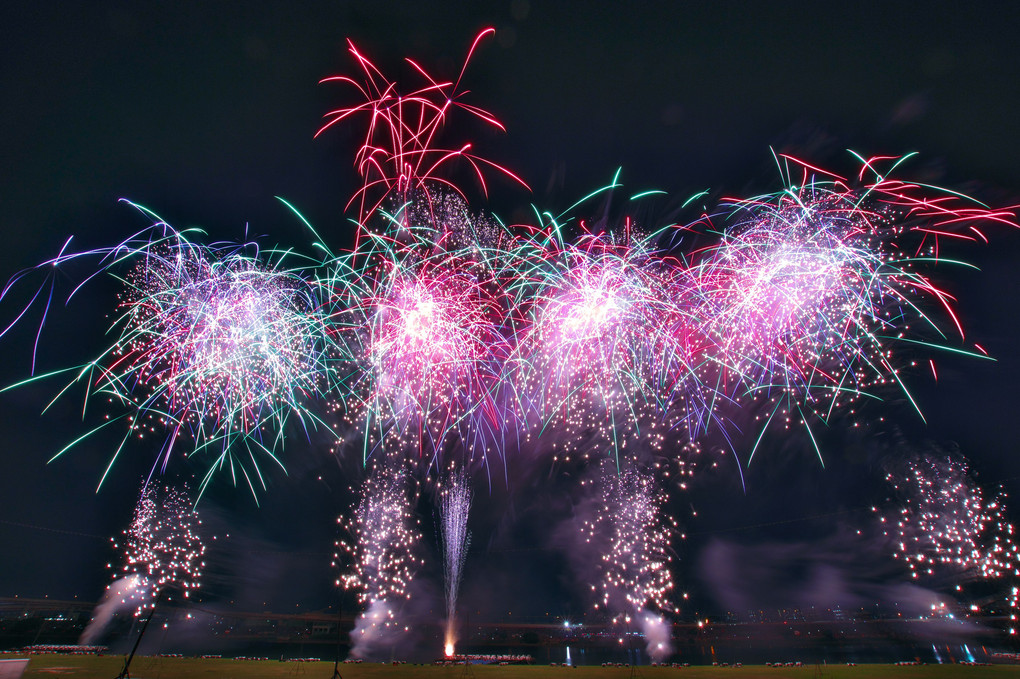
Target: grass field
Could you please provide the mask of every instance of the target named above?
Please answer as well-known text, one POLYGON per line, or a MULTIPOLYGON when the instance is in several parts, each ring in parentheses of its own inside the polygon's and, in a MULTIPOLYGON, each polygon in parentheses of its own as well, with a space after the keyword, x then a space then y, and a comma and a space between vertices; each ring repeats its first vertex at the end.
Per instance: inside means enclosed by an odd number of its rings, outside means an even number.
MULTIPOLYGON (((952 678, 979 679, 1020 676, 1020 667, 1013 665, 982 667, 954 665, 906 666, 883 665, 782 667, 774 668, 765 666, 662 668, 645 667, 631 668, 519 666, 450 666, 365 664, 341 665, 342 679, 568 679, 692 679, 712 679, 723 677, 738 679, 807 679, 815 677, 838 679, 948 679, 952 678)), ((317 662, 242 661, 225 659, 169 658, 136 657, 130 669, 133 679, 271 679, 292 677, 332 679, 333 663, 317 662)), ((32 657, 23 679, 58 678, 62 677, 78 679, 91 678, 114 679, 124 665, 121 657, 39 655, 32 657)))

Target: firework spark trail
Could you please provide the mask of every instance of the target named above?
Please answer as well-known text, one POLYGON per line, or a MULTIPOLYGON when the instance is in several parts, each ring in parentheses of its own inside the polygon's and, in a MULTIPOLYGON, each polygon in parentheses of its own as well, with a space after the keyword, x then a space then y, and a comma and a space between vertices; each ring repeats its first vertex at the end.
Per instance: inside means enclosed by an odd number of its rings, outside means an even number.
POLYGON ((647 281, 641 280, 639 271, 617 253, 611 244, 592 237, 587 243, 566 249, 542 292, 530 330, 531 336, 524 337, 524 345, 533 356, 530 361, 546 382, 544 392, 537 397, 543 414, 560 410, 565 396, 579 390, 604 401, 619 384, 625 392, 633 391, 643 381, 639 364, 648 325, 645 306, 655 307, 647 281))
POLYGON ((654 448, 663 431, 682 429, 693 439, 712 418, 694 364, 685 304, 690 302, 675 261, 653 247, 654 236, 627 234, 627 238, 583 233, 577 242, 560 246, 550 239, 539 245, 527 243, 524 255, 513 253, 518 261, 524 261, 527 283, 520 286, 530 297, 519 312, 510 370, 520 404, 520 418, 526 425, 535 420, 542 429, 575 433, 577 441, 564 444, 567 453, 590 445, 592 431, 613 432, 604 442, 618 454, 628 438, 641 437, 654 448))
POLYGON ((454 653, 456 640, 456 608, 466 555, 470 544, 470 535, 467 524, 472 500, 472 494, 467 475, 462 472, 452 472, 440 489, 439 508, 442 544, 447 616, 444 643, 444 654, 451 657, 454 653))
POLYGON ((957 582, 1000 581, 1010 588, 1005 598, 1010 612, 1010 634, 1015 634, 1018 613, 1017 586, 1020 582, 1020 550, 1017 545, 1015 526, 1008 521, 1004 493, 1000 492, 991 500, 986 500, 984 492, 974 479, 966 460, 950 457, 925 456, 900 462, 885 476, 896 497, 897 511, 882 514, 877 509, 884 534, 892 540, 893 557, 906 563, 913 578, 951 579, 957 582))
POLYGON ((590 585, 596 608, 610 615, 613 624, 638 625, 647 633, 649 655, 657 660, 666 657, 671 651, 668 641, 669 636, 657 633, 665 623, 661 614, 673 611, 670 598, 674 585, 669 565, 671 561, 670 541, 677 528, 675 520, 662 511, 665 495, 658 485, 654 472, 627 467, 618 472, 615 465, 607 461, 595 468, 596 474, 585 483, 591 484, 596 491, 590 513, 582 520, 581 531, 586 545, 599 554, 597 562, 597 584, 590 585))
POLYGON ((325 330, 312 286, 291 272, 275 270, 240 252, 198 254, 190 247, 164 254, 148 253, 129 278, 128 293, 121 298, 123 331, 112 356, 115 369, 102 375, 99 390, 131 382, 149 392, 144 398, 142 409, 159 408, 172 418, 174 439, 181 428, 189 427, 198 441, 226 438, 223 448, 228 449, 234 437, 261 439, 266 424, 276 425, 269 436, 280 436, 289 412, 302 416, 302 403, 321 387, 325 330))
POLYGON ((360 502, 348 520, 338 519, 343 535, 336 545, 338 550, 334 557, 334 566, 342 566, 343 570, 336 584, 348 591, 356 591, 359 604, 365 608, 352 631, 352 656, 362 658, 371 657, 380 639, 391 639, 396 634, 408 631, 399 618, 402 603, 411 598, 410 586, 423 561, 418 553, 421 540, 420 524, 413 511, 419 494, 417 490, 412 493, 408 476, 400 464, 375 464, 362 487, 360 502))

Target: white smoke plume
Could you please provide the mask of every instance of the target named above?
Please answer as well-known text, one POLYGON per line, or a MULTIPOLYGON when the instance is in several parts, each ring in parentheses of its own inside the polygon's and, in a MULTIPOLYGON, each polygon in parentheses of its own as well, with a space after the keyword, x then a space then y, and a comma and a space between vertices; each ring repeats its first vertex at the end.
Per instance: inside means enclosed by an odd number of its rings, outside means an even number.
POLYGON ((101 602, 97 605, 92 618, 80 637, 79 644, 84 645, 92 645, 98 641, 115 615, 119 612, 126 611, 135 611, 138 607, 138 594, 144 595, 148 587, 140 575, 134 574, 115 581, 108 586, 101 602))
POLYGON ((662 662, 672 654, 673 650, 671 642, 671 623, 660 615, 643 610, 638 616, 638 622, 642 630, 645 640, 647 653, 653 662, 662 662))
POLYGON ((368 660, 379 660, 390 659, 396 647, 402 646, 409 631, 409 627, 397 624, 396 612, 391 603, 383 600, 376 600, 371 603, 366 611, 358 617, 351 635, 352 647, 349 655, 353 658, 368 660))

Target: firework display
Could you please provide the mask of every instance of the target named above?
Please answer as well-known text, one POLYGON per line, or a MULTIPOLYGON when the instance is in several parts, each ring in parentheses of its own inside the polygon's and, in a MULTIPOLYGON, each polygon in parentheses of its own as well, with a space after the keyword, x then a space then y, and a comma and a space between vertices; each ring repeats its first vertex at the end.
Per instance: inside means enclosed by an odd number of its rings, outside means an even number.
POLYGON ((969 581, 997 581, 1005 583, 1009 590, 1005 598, 1010 618, 1010 633, 1015 634, 1018 611, 1017 584, 1020 580, 1020 549, 1017 544, 1015 527, 1006 516, 1006 495, 1001 492, 989 500, 975 480, 966 460, 949 457, 926 456, 900 462, 885 476, 895 495, 895 511, 879 514, 883 532, 891 541, 894 557, 906 564, 913 578, 950 579, 957 583, 969 581))
POLYGON ((125 596, 131 599, 136 617, 154 607, 159 596, 166 588, 176 587, 186 599, 200 586, 205 548, 200 535, 201 521, 184 489, 152 482, 143 486, 130 527, 124 531, 122 541, 114 541, 114 548, 123 551, 124 561, 118 572, 117 581, 127 579, 132 585, 126 589, 125 596))
POLYGON ((60 393, 79 383, 85 386, 85 405, 100 399, 123 406, 121 414, 110 418, 88 434, 126 420, 128 432, 123 439, 165 433, 166 438, 156 462, 164 471, 180 439, 194 441, 186 455, 214 452, 203 488, 217 469, 226 469, 237 483, 239 476, 254 491, 266 488, 258 460, 268 458, 278 463, 276 452, 284 446, 283 429, 292 416, 304 430, 324 426, 308 406, 325 388, 338 354, 329 338, 315 282, 282 265, 287 253, 261 251, 256 243, 207 246, 192 242, 193 233, 176 231, 145 208, 135 207, 156 220, 155 225, 115 247, 61 255, 37 268, 56 267, 75 259, 98 258, 104 271, 124 284, 110 333, 116 339, 96 357, 81 367, 35 377, 31 381, 71 372, 75 377, 60 393))
MULTIPOLYGON (((184 432, 195 442, 190 454, 214 451, 208 474, 223 469, 255 491, 266 488, 258 459, 279 460, 287 425, 329 429, 314 412, 332 407, 356 434, 335 443, 362 442, 363 458, 398 453, 427 473, 453 458, 491 467, 511 450, 539 446, 548 433, 555 456, 603 450, 616 455, 628 444, 653 452, 680 447, 712 429, 731 435, 729 423, 748 405, 766 411, 762 432, 775 421, 807 427, 838 414, 856 414, 860 400, 882 400, 891 389, 912 400, 896 357, 929 346, 983 357, 982 351, 952 346, 949 335, 962 333, 950 297, 930 277, 946 240, 985 240, 984 226, 1016 223, 1012 211, 989 209, 957 193, 893 178, 903 158, 861 158, 857 177, 843 177, 787 156, 777 156, 787 186, 775 195, 723 200, 718 210, 686 225, 645 228, 628 217, 595 228, 573 213, 512 226, 470 211, 463 192, 441 172, 453 155, 463 155, 475 170, 492 163, 441 145, 444 118, 455 108, 496 126, 493 116, 460 100, 460 82, 439 82, 412 63, 426 85, 406 96, 352 46, 366 81, 332 78, 355 87, 365 101, 330 113, 324 130, 366 114, 371 122, 357 162, 362 175, 355 247, 339 254, 317 241, 322 256, 287 265, 294 254, 259 250, 255 244, 205 246, 157 221, 149 231, 107 250, 61 254, 36 269, 47 271, 89 254, 123 284, 115 342, 75 374, 87 387, 86 402, 101 394, 125 408, 111 421, 126 420, 131 433, 167 433, 160 459, 164 468, 184 432)), ((607 197, 622 187, 616 179, 594 195, 607 197)))
MULTIPOLYGON (((99 275, 113 277, 120 289, 108 345, 86 364, 34 376, 22 384, 71 375, 57 398, 78 384, 90 413, 101 400, 105 420, 62 451, 117 422, 128 429, 106 472, 132 437, 160 440, 154 468, 165 471, 176 451, 205 464, 200 494, 219 471, 257 495, 267 488, 263 464, 284 468, 287 438, 321 432, 339 458, 360 447, 361 464, 371 468, 333 557, 343 586, 365 609, 355 634, 405 627, 398 617, 421 563, 417 483, 435 482, 445 587, 445 654, 454 654, 457 600, 468 546, 472 473, 501 465, 504 475, 514 453, 544 461, 583 460, 592 472, 593 510, 582 522, 583 540, 597 552, 596 608, 617 624, 659 628, 675 609, 670 543, 678 525, 666 512, 660 460, 683 467, 706 435, 721 435, 742 463, 751 460, 770 427, 802 427, 820 459, 824 458, 812 428, 865 412, 865 404, 903 397, 921 414, 902 373, 917 353, 935 348, 987 360, 980 345, 967 346, 952 297, 935 278, 935 265, 966 265, 945 256, 946 242, 987 242, 987 227, 1018 225, 1012 209, 992 209, 955 191, 898 179, 907 158, 854 156, 855 173, 845 177, 784 154, 775 156, 783 184, 775 194, 723 199, 685 224, 644 224, 632 217, 589 219, 592 200, 609 200, 624 190, 618 178, 559 215, 535 209, 535 222, 511 224, 473 209, 455 173, 463 170, 485 193, 490 175, 527 186, 511 171, 477 154, 468 139, 449 139, 473 125, 504 130, 494 115, 466 101, 462 78, 485 31, 476 36, 456 80, 437 79, 408 59, 420 86, 404 91, 349 42, 360 77, 326 77, 357 99, 328 112, 316 136, 360 120, 365 122, 353 162, 362 182, 347 202, 355 226, 346 249, 335 251, 313 232, 315 257, 260 247, 257 242, 203 244, 200 231, 176 231, 144 207, 152 226, 113 247, 74 253, 66 243, 58 256, 15 276, 0 293, 1 301, 38 275, 47 278, 1 336, 37 305, 52 299, 55 273, 78 261, 99 261, 68 297, 99 275)), ((1020 560, 1001 497, 988 503, 958 462, 921 461, 889 480, 904 502, 901 514, 883 518, 915 578, 946 567, 980 579, 1018 578, 1020 560)), ((149 484, 144 490, 125 542, 124 578, 131 578, 141 610, 171 583, 186 593, 197 586, 203 548, 196 535, 197 517, 182 492, 149 484)), ((667 635, 651 654, 668 655, 667 635)))
POLYGON ((441 227, 448 233, 439 235, 423 215, 405 217, 413 220, 402 232, 403 240, 397 243, 392 234, 368 234, 352 257, 363 264, 354 276, 341 279, 346 288, 334 298, 336 306, 349 316, 362 319, 348 344, 361 347, 360 376, 351 381, 352 401, 362 405, 351 414, 350 421, 367 423, 366 458, 380 450, 388 455, 400 449, 426 470, 437 463, 444 450, 469 440, 466 457, 486 457, 486 433, 500 428, 502 423, 494 415, 495 392, 500 380, 505 341, 500 329, 501 307, 492 286, 486 285, 486 263, 459 243, 464 236, 456 231, 471 225, 464 203, 454 195, 433 198, 431 212, 445 216, 441 227))

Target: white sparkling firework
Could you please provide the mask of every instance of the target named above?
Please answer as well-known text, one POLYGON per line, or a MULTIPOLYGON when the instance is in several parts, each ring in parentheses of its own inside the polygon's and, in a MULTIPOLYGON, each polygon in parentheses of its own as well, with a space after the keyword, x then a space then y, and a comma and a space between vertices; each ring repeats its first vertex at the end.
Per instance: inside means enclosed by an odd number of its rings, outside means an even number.
POLYGON ((348 520, 338 519, 344 535, 336 543, 337 551, 334 557, 334 565, 343 568, 337 583, 348 591, 355 591, 360 604, 370 608, 379 601, 387 604, 384 620, 378 621, 385 626, 393 626, 397 624, 393 606, 411 597, 410 585, 423 562, 418 554, 421 537, 420 522, 415 516, 413 508, 418 496, 417 488, 412 492, 407 474, 379 465, 364 483, 360 502, 348 520))
POLYGON ((129 528, 124 531, 122 544, 114 540, 114 549, 123 549, 124 561, 116 580, 127 579, 133 585, 125 590, 125 596, 135 608, 136 616, 156 605, 157 597, 168 587, 178 587, 185 598, 190 597, 191 592, 199 588, 205 551, 199 532, 200 520, 185 490, 150 482, 143 487, 129 528))
POLYGON ((953 578, 959 583, 979 581, 1004 581, 1010 583, 1005 600, 1009 610, 1011 634, 1015 634, 1018 609, 1017 583, 1020 578, 1020 550, 1017 546, 1015 526, 1007 520, 1005 493, 999 492, 990 502, 973 477, 966 461, 946 456, 927 456, 905 462, 885 477, 895 492, 898 508, 895 512, 879 515, 883 530, 893 543, 893 556, 907 564, 913 578, 953 578))
POLYGON ((608 462, 602 465, 599 476, 592 483, 599 484, 599 493, 593 515, 583 521, 582 530, 586 543, 598 545, 602 554, 598 564, 599 582, 590 586, 596 600, 595 607, 612 615, 612 622, 630 624, 636 617, 638 624, 654 610, 665 611, 674 610, 669 598, 674 586, 670 568, 670 539, 677 526, 676 522, 661 510, 666 497, 651 473, 628 469, 617 472, 616 467, 608 462))

